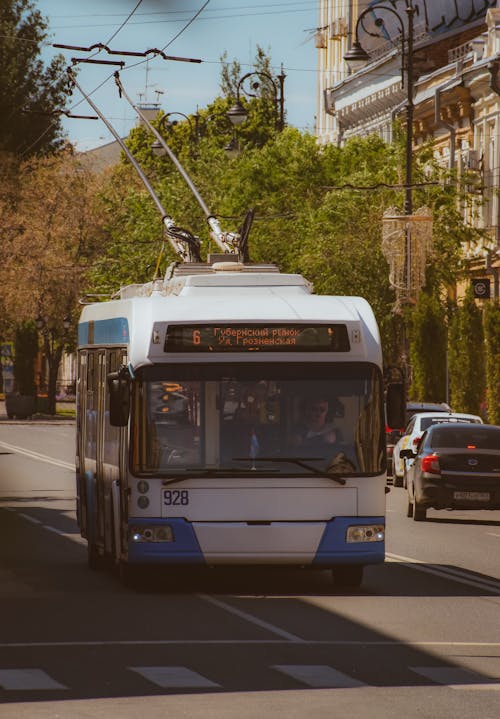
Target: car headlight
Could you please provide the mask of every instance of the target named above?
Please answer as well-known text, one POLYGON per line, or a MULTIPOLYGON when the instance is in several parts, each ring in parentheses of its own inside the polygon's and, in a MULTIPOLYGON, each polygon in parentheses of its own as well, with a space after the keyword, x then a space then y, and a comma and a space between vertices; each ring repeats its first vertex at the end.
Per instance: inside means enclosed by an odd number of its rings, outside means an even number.
POLYGON ((377 542, 384 541, 385 537, 385 527, 382 525, 354 525, 347 528, 346 541, 347 543, 368 542, 377 542))

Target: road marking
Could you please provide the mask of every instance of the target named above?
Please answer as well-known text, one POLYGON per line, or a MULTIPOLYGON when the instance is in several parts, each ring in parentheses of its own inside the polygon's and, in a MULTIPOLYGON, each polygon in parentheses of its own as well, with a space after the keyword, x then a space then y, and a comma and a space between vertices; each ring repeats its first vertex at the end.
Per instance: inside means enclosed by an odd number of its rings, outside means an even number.
POLYGON ((35 460, 44 462, 69 470, 75 471, 75 465, 62 460, 58 460, 43 454, 14 445, 11 445, 4 442, 0 442, 0 446, 18 454, 23 455, 35 460))
POLYGON ((149 681, 163 688, 215 688, 221 686, 194 671, 182 666, 147 666, 145 667, 127 667, 131 670, 141 675, 149 681))
POLYGON ((54 680, 47 674, 43 670, 34 668, 26 668, 24 669, 6 669, 0 670, 0 686, 6 690, 18 690, 22 691, 31 690, 42 690, 67 689, 67 687, 54 680))
POLYGON ((21 517, 34 524, 39 525, 43 529, 47 530, 76 543, 82 545, 87 545, 87 541, 77 533, 68 533, 58 529, 50 525, 43 524, 42 521, 26 513, 18 511, 12 508, 6 507, 4 509, 11 512, 17 516, 21 517))
POLYGON ((485 533, 489 536, 498 537, 500 538, 500 534, 494 533, 485 533))
POLYGON ((87 541, 79 535, 70 533, 64 532, 52 526, 48 525, 42 525, 42 528, 52 532, 64 538, 86 546, 87 545, 87 541))
POLYGON ((274 665, 272 668, 310 687, 315 688, 355 688, 367 685, 366 684, 327 665, 274 665))
POLYGON ((44 523, 40 520, 25 513, 21 512, 16 512, 16 515, 22 517, 28 521, 32 522, 32 523, 40 525, 44 523))
MULTIPOLYGON (((213 639, 204 640, 194 639, 156 640, 118 640, 70 641, 16 642, 0 642, 0 649, 26 648, 31 649, 43 648, 100 647, 131 646, 161 646, 192 645, 196 646, 251 645, 288 645, 290 640, 283 639, 213 639)), ((500 650, 500 642, 466 642, 444 641, 378 640, 330 640, 300 639, 301 644, 312 646, 365 647, 384 647, 449 648, 472 648, 486 650, 500 650)))
POLYGON ((197 594, 198 597, 257 626, 278 635, 291 642, 298 643, 304 643, 303 639, 276 626, 260 619, 242 610, 236 608, 227 603, 209 595, 201 594, 197 594))
POLYGON ((410 670, 438 684, 444 685, 451 689, 484 690, 500 691, 500 681, 488 681, 484 676, 468 670, 457 667, 437 667, 409 667, 410 670))
POLYGON ((477 578, 474 574, 464 570, 430 564, 424 561, 391 553, 386 553, 386 561, 400 563, 413 570, 425 572, 431 574, 490 592, 500 596, 500 581, 495 579, 481 578, 477 578))

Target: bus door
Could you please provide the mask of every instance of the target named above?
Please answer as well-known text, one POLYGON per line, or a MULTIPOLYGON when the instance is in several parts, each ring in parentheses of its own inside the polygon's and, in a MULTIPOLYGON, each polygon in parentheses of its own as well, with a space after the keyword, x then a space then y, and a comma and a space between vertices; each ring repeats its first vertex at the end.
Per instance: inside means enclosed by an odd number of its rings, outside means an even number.
POLYGON ((94 395, 93 410, 95 414, 95 526, 96 533, 95 542, 100 546, 104 545, 106 519, 106 497, 104 463, 103 459, 104 449, 104 422, 106 375, 106 353, 104 348, 93 352, 94 364, 94 395))
POLYGON ((87 498, 85 476, 86 471, 85 450, 86 416, 87 370, 87 352, 80 352, 78 356, 77 404, 76 431, 76 466, 77 470, 76 481, 77 507, 77 519, 78 525, 83 536, 87 537, 87 498))
POLYGON ((218 382, 210 381, 205 382, 205 390, 202 407, 204 431, 202 434, 204 445, 201 456, 205 456, 205 463, 207 467, 218 467, 220 463, 220 423, 218 418, 220 403, 218 382))
POLYGON ((120 529, 122 517, 126 514, 123 489, 125 485, 126 469, 126 428, 110 425, 110 395, 107 385, 107 378, 109 374, 118 372, 123 365, 126 355, 125 351, 120 348, 109 348, 100 360, 100 385, 102 392, 99 397, 99 416, 103 418, 100 434, 103 449, 98 452, 98 476, 103 508, 100 518, 104 522, 103 531, 104 546, 106 553, 120 552, 122 543, 120 529))

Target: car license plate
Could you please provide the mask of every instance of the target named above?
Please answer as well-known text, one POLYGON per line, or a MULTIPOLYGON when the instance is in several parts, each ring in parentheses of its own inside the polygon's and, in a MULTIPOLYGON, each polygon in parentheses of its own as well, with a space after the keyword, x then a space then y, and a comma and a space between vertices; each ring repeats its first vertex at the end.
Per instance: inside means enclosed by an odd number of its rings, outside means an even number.
POLYGON ((457 500, 485 501, 490 501, 490 492, 460 491, 454 491, 454 499, 457 500))

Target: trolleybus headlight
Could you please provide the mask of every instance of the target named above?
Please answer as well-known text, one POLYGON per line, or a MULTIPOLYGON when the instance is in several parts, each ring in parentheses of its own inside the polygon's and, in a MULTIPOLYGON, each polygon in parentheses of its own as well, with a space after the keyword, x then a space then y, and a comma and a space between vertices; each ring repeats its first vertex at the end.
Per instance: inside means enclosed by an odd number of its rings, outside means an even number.
POLYGON ((130 540, 135 543, 146 542, 174 542, 174 533, 172 527, 169 525, 162 525, 158 526, 152 525, 138 527, 134 526, 130 528, 129 533, 130 540))
POLYGON ((142 494, 146 494, 149 490, 149 484, 148 482, 144 480, 140 480, 137 484, 137 488, 138 492, 142 494))
POLYGON ((155 528, 154 537, 155 535, 155 541, 165 541, 170 542, 174 541, 173 531, 171 526, 166 525, 164 526, 160 526, 155 528))
POLYGON ((146 509, 149 505, 149 498, 144 495, 142 495, 138 498, 137 503, 140 509, 146 509))
POLYGON ((385 527, 382 525, 357 525, 347 528, 346 543, 367 542, 377 542, 384 541, 385 535, 385 527))

